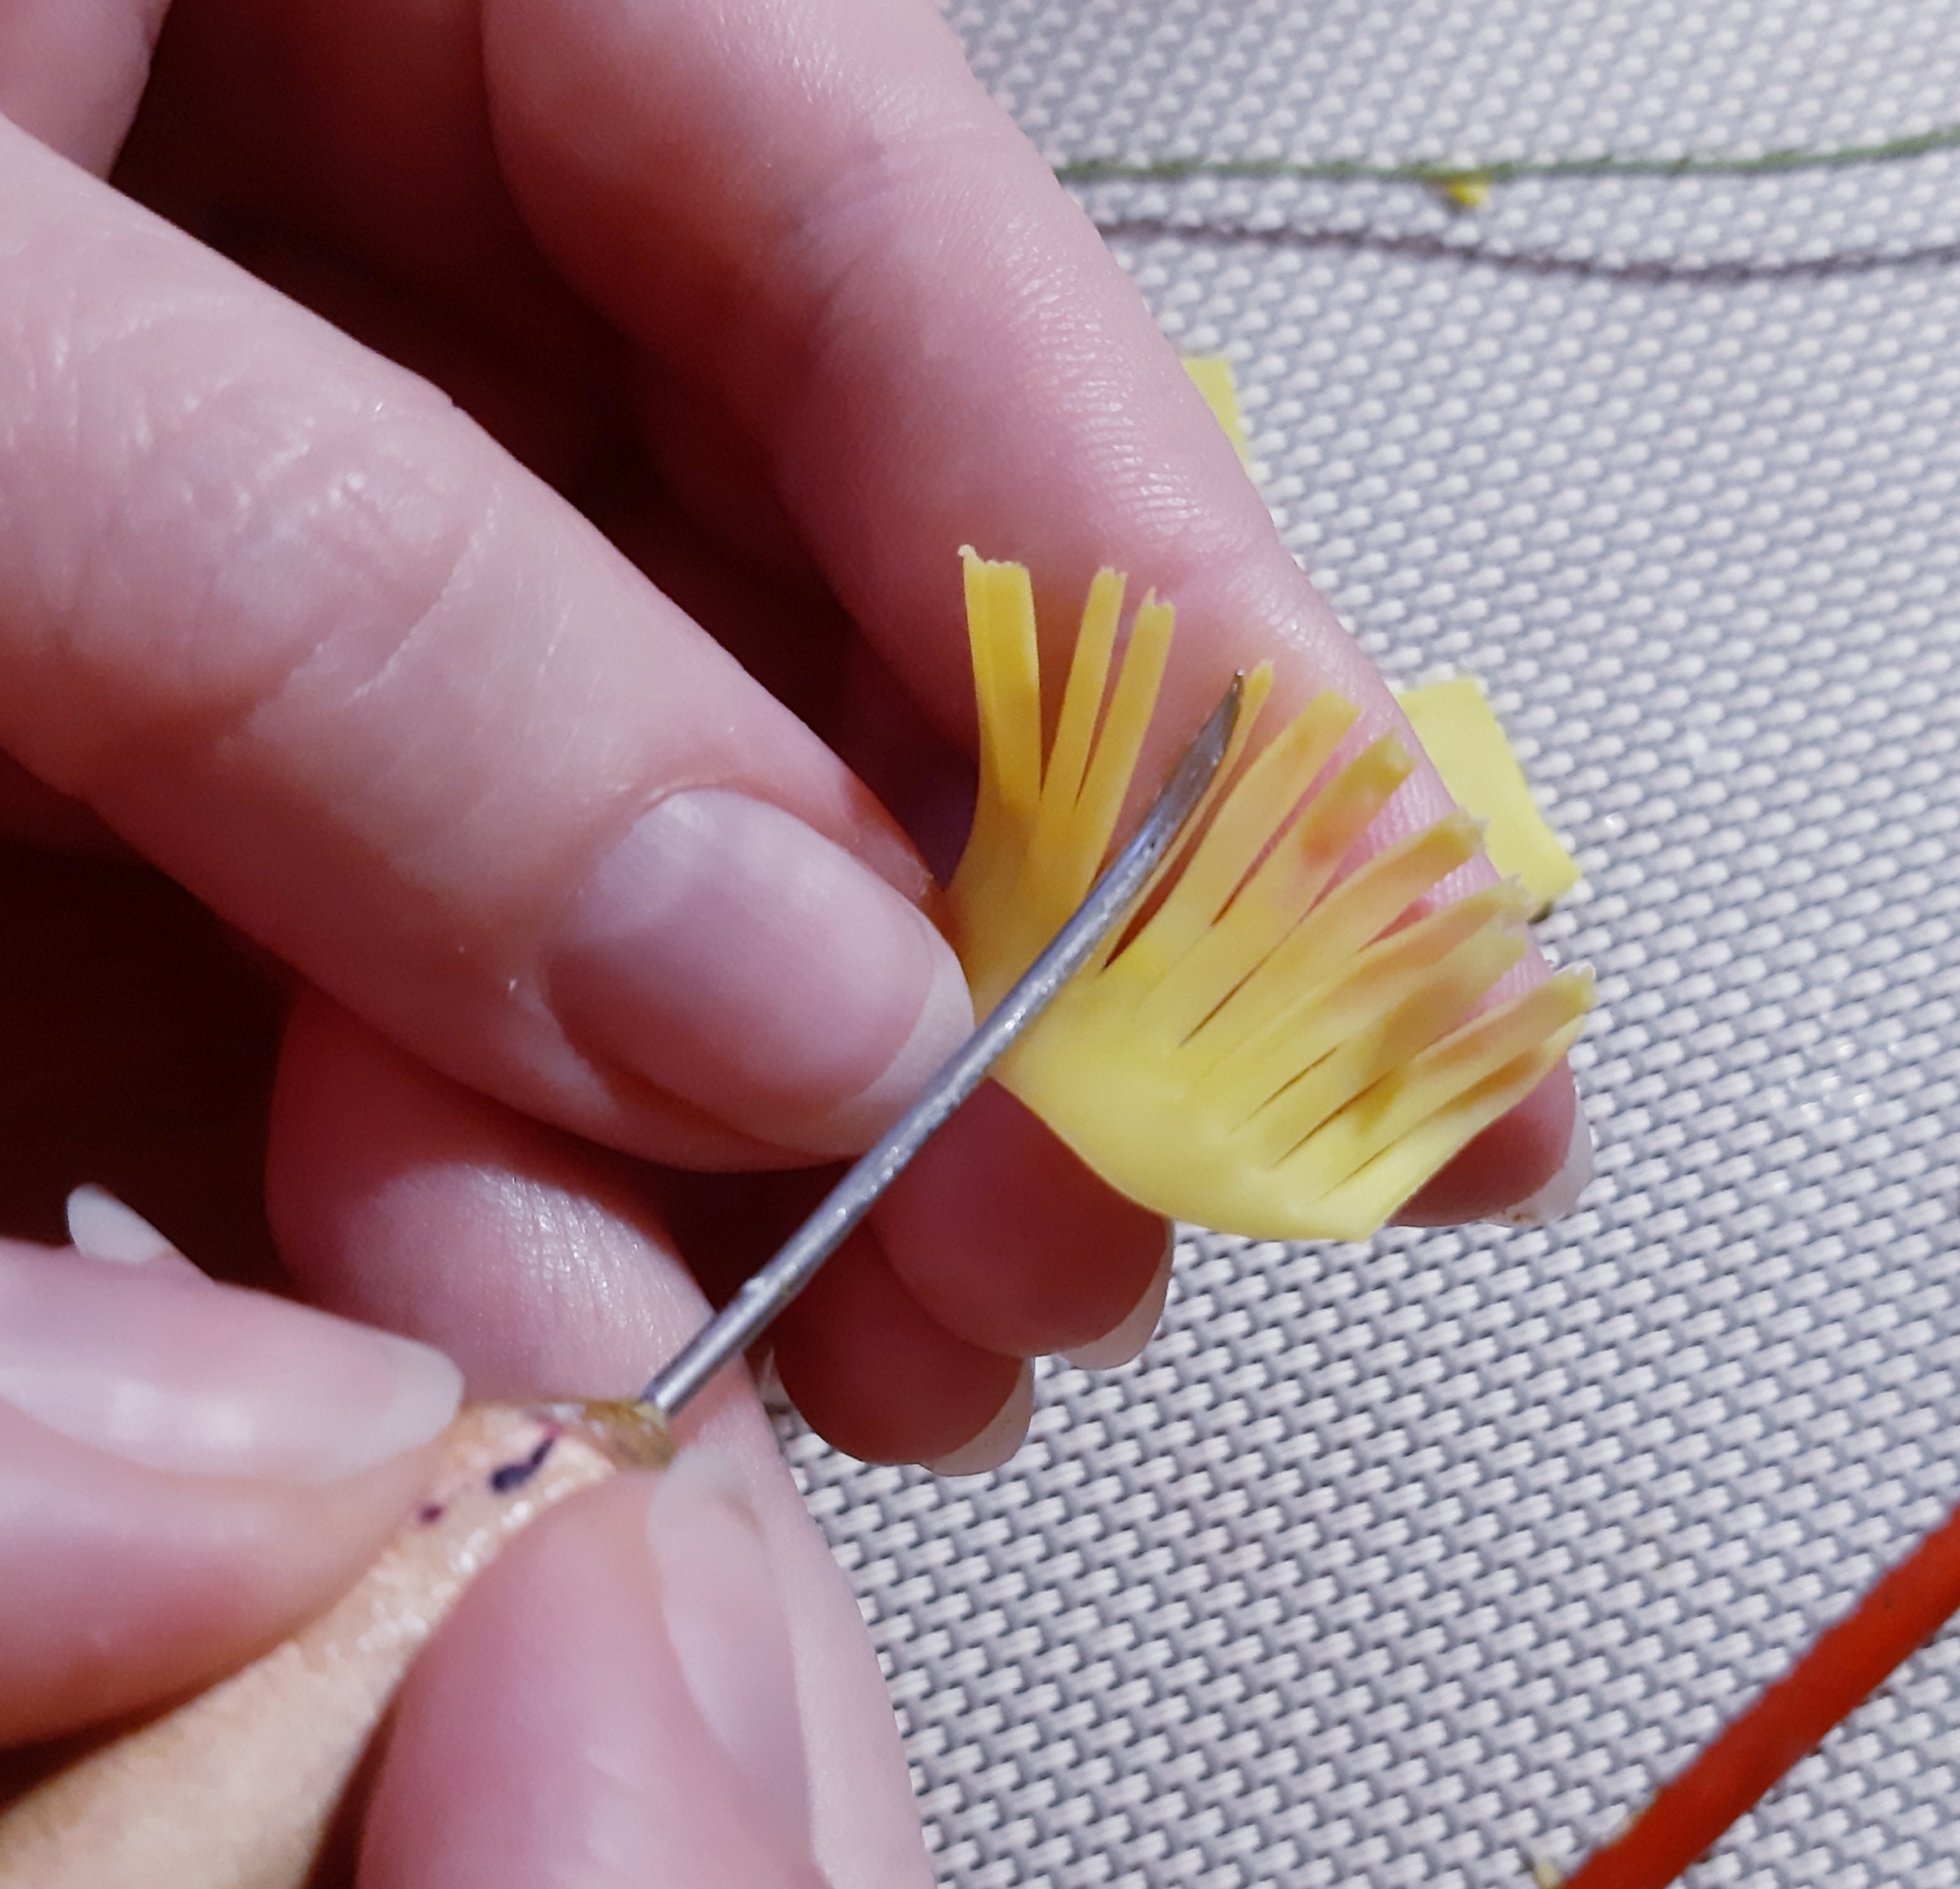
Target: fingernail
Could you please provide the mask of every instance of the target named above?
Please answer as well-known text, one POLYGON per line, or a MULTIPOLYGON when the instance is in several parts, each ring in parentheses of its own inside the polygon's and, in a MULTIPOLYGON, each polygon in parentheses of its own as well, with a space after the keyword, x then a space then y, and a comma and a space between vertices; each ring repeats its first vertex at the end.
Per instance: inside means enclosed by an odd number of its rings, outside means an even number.
POLYGON ((70 1241, 83 1256, 113 1263, 140 1265, 161 1257, 182 1256, 171 1241, 136 1211, 107 1190, 91 1183, 72 1189, 64 1206, 70 1241))
POLYGON ((996 1414, 979 1433, 963 1446, 924 1465, 934 1474, 950 1478, 976 1475, 1001 1467, 1013 1457, 1025 1438, 1035 1407, 1035 1377, 1032 1363, 1023 1362, 1017 1381, 996 1414))
POLYGON ((1546 1225, 1572 1211, 1595 1172, 1592 1138, 1582 1105, 1576 1108, 1567 1153, 1559 1169, 1539 1189, 1523 1201, 1490 1218, 1493 1224, 1520 1227, 1546 1225))
POLYGON ((460 1398, 461 1375, 447 1358, 425 1346, 269 1297, 146 1267, 83 1267, 52 1254, 0 1254, 0 1400, 70 1439, 164 1472, 323 1483, 356 1473, 426 1442, 449 1421, 460 1398))
POLYGON ((956 957, 916 906, 847 852, 783 810, 728 789, 677 791, 648 811, 598 865, 573 902, 551 961, 550 994, 562 1023, 592 1054, 625 1065, 650 1083, 744 1131, 817 1154, 860 1149, 891 1123, 972 1028, 970 1003, 956 957))
POLYGON ((1110 1369, 1131 1363, 1143 1352, 1161 1321, 1171 1278, 1176 1237, 1174 1227, 1167 1230, 1165 1250, 1155 1274, 1137 1303, 1119 1324, 1101 1337, 1063 1353, 1065 1362, 1084 1369, 1110 1369))
POLYGON ((695 1707, 742 1784, 746 1801, 778 1842, 801 1856, 811 1850, 810 1789, 791 1648, 779 1589, 762 1535, 734 1467, 709 1450, 683 1451, 658 1481, 648 1508, 647 1533, 657 1574, 663 1623, 695 1707))
POLYGON ((790 1413, 795 1408, 783 1383, 772 1345, 764 1347, 754 1361, 753 1373, 757 1396, 763 1407, 772 1417, 790 1413))

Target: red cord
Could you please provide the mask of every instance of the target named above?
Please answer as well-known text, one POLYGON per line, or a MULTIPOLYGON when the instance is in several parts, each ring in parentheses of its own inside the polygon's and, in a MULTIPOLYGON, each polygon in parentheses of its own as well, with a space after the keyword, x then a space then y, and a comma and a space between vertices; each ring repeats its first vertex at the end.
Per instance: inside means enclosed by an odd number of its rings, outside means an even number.
POLYGON ((1826 1630, 1784 1677, 1771 1684, 1658 1794, 1628 1827, 1565 1878, 1563 1889, 1664 1889, 1720 1837, 1960 1609, 1960 1509, 1956 1509, 1902 1562, 1880 1579, 1849 1614, 1826 1630))

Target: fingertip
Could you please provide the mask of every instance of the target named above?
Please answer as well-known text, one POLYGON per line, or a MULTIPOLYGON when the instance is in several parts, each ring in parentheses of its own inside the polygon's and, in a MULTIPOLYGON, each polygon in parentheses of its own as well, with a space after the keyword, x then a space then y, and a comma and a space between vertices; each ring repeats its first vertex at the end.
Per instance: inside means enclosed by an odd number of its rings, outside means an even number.
POLYGON ((20 127, 74 162, 105 176, 127 134, 149 72, 151 56, 165 9, 150 5, 77 4, 75 0, 37 0, 32 4, 11 6, 0 19, 0 112, 20 127))
POLYGON ((426 1446, 455 1416, 462 1379, 454 1362, 431 1346, 260 1293, 215 1284, 171 1266, 74 1266, 56 1254, 17 1248, 0 1252, 0 1404, 89 1449, 169 1476, 318 1488, 356 1477, 426 1446))
POLYGON ((1582 1106, 1574 1108, 1567 1152, 1558 1168, 1527 1197, 1489 1216, 1498 1224, 1515 1226, 1544 1225, 1562 1218, 1576 1209, 1585 1190, 1596 1174, 1593 1142, 1590 1123, 1582 1106))
POLYGON ((960 1478, 987 1473, 1006 1465, 1024 1443, 1036 1406, 1036 1381, 1033 1362, 1022 1361, 1019 1373, 999 1409, 974 1436, 959 1447, 923 1464, 940 1477, 960 1478))
POLYGON ((599 1889, 656 1879, 676 1889, 816 1889, 798 1809, 775 1800, 800 1789, 799 1711, 780 1598, 753 1518, 713 1475, 679 1478, 622 1477, 568 1501, 517 1540, 466 1595, 407 1679, 363 1840, 361 1881, 373 1889, 516 1889, 572 1878, 599 1889))
POLYGON ((875 1213, 880 1249, 907 1292, 935 1322, 972 1345, 1016 1357, 1070 1352, 1104 1338, 1132 1313, 1163 1262, 1169 1227, 1161 1215, 1125 1198, 1094 1174, 1040 1120, 1003 1088, 990 1083, 974 1095, 895 1184, 875 1213))
POLYGON ((708 1449, 685 1450, 654 1487, 645 1521, 663 1622, 691 1700, 753 1812, 786 1855, 808 1857, 813 1843, 810 1769, 804 1747, 790 1632, 777 1578, 743 1478, 732 1462, 708 1449))
POLYGON ((860 1232, 840 1249, 775 1326, 775 1358, 785 1388, 807 1422, 835 1446, 866 1461, 934 1461, 969 1444, 1002 1410, 1024 1371, 1021 1359, 988 1351, 952 1334, 924 1312, 885 1262, 875 1240, 860 1232))
POLYGON ((1100 1370, 1118 1368, 1135 1361, 1143 1352, 1161 1322, 1168 1299, 1176 1246, 1176 1227, 1167 1225, 1162 1259, 1139 1300, 1124 1319, 1101 1337, 1064 1352, 1065 1361, 1079 1368, 1100 1370))
POLYGON ((1591 1172, 1591 1134, 1569 1066, 1561 1064, 1511 1111, 1476 1137, 1393 1216, 1397 1223, 1414 1226, 1454 1225, 1485 1218, 1528 1225, 1555 1218, 1574 1205, 1591 1172))

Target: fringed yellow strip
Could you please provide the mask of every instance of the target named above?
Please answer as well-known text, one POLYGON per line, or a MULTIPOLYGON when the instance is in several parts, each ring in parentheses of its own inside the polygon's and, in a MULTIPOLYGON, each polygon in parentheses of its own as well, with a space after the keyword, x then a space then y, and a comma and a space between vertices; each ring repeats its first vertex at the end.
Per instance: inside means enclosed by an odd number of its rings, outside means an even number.
MULTIPOLYGON (((1125 940, 1114 940, 1002 1061, 997 1076, 1117 1189, 1164 1212, 1220 1230, 1271 1238, 1366 1238, 1478 1132, 1528 1094, 1575 1038, 1592 997, 1589 978, 1567 971, 1501 1007, 1480 1010, 1493 986, 1524 953, 1531 896, 1510 880, 1422 916, 1411 907, 1479 849, 1481 827, 1459 812, 1354 864, 1353 854, 1413 764, 1391 739, 1341 759, 1356 710, 1331 694, 1318 698, 1248 762, 1245 748, 1271 676, 1254 674, 1226 765, 1180 856, 1161 870, 1148 918, 1125 940)), ((1026 570, 966 552, 967 595, 981 720, 981 787, 972 837, 949 890, 955 939, 980 1009, 995 1003, 1083 898, 1111 847, 1155 705, 1173 628, 1169 606, 1147 598, 1121 637, 1123 579, 1105 571, 1093 584, 1045 767, 1036 624, 1026 570)))

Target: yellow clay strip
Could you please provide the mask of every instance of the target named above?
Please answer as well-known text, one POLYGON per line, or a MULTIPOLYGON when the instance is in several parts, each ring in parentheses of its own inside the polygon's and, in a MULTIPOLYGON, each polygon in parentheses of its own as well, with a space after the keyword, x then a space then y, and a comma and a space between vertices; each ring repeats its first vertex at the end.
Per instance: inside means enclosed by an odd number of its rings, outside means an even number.
POLYGON ((1217 815, 1163 904, 1131 946, 1167 970, 1207 933, 1274 842, 1275 808, 1294 808, 1325 767, 1357 713, 1343 700, 1324 692, 1252 760, 1225 798, 1217 815))
POLYGON ((1084 782, 1105 690, 1125 589, 1123 576, 1108 569, 1100 571, 1091 586, 1066 683, 1063 702, 1042 782, 1042 812, 1036 828, 1036 856, 1046 856, 1041 835, 1048 831, 1049 815, 1073 815, 1084 782))
POLYGON ((1479 828, 1467 815, 1452 813, 1433 827, 1400 841, 1367 861, 1330 893, 1273 954, 1255 970, 1192 1038, 1189 1050, 1208 1067, 1257 1030, 1292 1011, 1340 973, 1345 964, 1397 920, 1419 896, 1476 854, 1479 828))
POLYGON ((1222 356, 1192 356, 1184 358, 1186 372, 1203 396, 1244 466, 1250 469, 1250 453, 1241 416, 1235 377, 1229 361, 1222 356))
POLYGON ((1473 1087, 1530 1046, 1581 1015, 1590 998, 1590 978, 1568 971, 1492 1011, 1474 1017, 1386 1078, 1323 1128, 1326 1143, 1314 1157, 1325 1163, 1329 1189, 1383 1151, 1392 1143, 1412 1133, 1452 1097, 1473 1087))
POLYGON ((1031 587, 1026 569, 1018 566, 989 563, 968 554, 965 567, 969 608, 986 629, 973 644, 982 737, 981 759, 991 790, 1011 824, 1024 828, 1034 814, 1040 784, 1040 710, 1037 645, 1031 587))
MULTIPOLYGON (((1139 909, 1147 909, 1161 890, 1167 902, 1181 888, 1183 876, 1208 839, 1214 811, 1224 797, 1249 746, 1251 734, 1271 690, 1273 674, 1270 662, 1262 662, 1241 676, 1241 704, 1221 763, 1187 824, 1187 836, 1157 867, 1139 900, 1139 909)), ((1152 953, 1133 956, 1130 945, 1125 944, 1119 963, 1109 967, 1108 959, 1124 942, 1120 934, 1109 939, 1092 965, 1109 976, 1121 976, 1135 997, 1145 995, 1159 974, 1152 953)))
MULTIPOLYGON (((1481 927, 1453 949, 1426 965, 1390 954, 1375 961, 1365 973, 1345 983, 1337 1001, 1357 1022, 1346 1029, 1328 1054, 1253 1116, 1246 1132, 1249 1158, 1275 1165, 1303 1148, 1334 1115, 1446 1033, 1524 954, 1527 944, 1521 925, 1498 922, 1481 927)), ((1325 1173, 1328 1189, 1348 1171, 1337 1166, 1325 1173)))
POLYGON ((1315 1068, 1351 1032, 1353 1019, 1418 992, 1423 983, 1465 939, 1491 927, 1524 944, 1518 929, 1528 913, 1528 896, 1512 884, 1502 883, 1464 898, 1348 957, 1341 973, 1307 989, 1193 1083, 1193 1097, 1228 1111, 1242 1105, 1241 1121, 1283 1088, 1301 1070, 1315 1068))
POLYGON ((1078 885, 1068 909, 1086 892, 1107 850, 1148 728, 1168 657, 1172 620, 1169 608, 1148 598, 1136 612, 1106 718, 1079 799, 1080 815, 1065 866, 1070 881, 1078 885))
POLYGON ((1253 877, 1210 932, 1169 972, 1139 1013, 1172 1040, 1183 1041, 1273 954, 1306 928, 1309 913, 1379 810, 1414 766, 1402 748, 1390 738, 1383 738, 1355 758, 1293 819, 1253 877))
POLYGON ((1471 1140, 1525 1099, 1554 1069, 1582 1033, 1585 1019, 1578 1017, 1471 1088, 1457 1095, 1415 1129, 1407 1133, 1325 1197, 1325 1205, 1335 1237, 1366 1238, 1471 1140))

